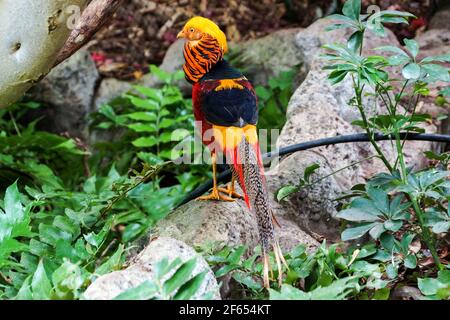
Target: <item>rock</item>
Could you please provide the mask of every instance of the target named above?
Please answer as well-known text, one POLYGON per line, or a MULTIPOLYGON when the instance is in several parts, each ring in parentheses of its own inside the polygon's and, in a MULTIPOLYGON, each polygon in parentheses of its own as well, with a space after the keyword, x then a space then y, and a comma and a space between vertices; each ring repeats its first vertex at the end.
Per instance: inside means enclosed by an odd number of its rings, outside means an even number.
POLYGON ((47 74, 53 65, 57 54, 67 39, 71 30, 67 21, 74 13, 66 8, 72 5, 80 7, 85 4, 86 0, 37 0, 33 1, 23 0, 2 1, 0 12, 0 38, 2 42, 0 49, 0 58, 2 69, 0 77, 0 109, 20 99, 28 89, 47 74))
POLYGON ((47 77, 29 91, 28 95, 29 99, 42 103, 46 108, 40 109, 35 112, 31 113, 31 116, 44 116, 44 120, 39 122, 40 128, 49 131, 57 133, 67 132, 72 136, 82 137, 87 135, 87 116, 93 111, 92 108, 95 87, 99 77, 96 67, 88 51, 81 50, 51 71, 47 77))
MULTIPOLYGON (((205 260, 190 247, 181 241, 170 238, 160 237, 150 242, 146 248, 134 258, 132 264, 124 270, 112 272, 96 279, 87 289, 84 294, 84 299, 91 300, 111 300, 119 294, 127 290, 137 286, 147 280, 153 279, 154 275, 153 266, 167 256, 170 262, 179 257, 184 262, 194 257, 197 257, 197 264, 192 275, 196 275, 203 271, 207 271, 207 275, 202 285, 196 294, 192 297, 192 301, 200 299, 206 294, 212 292, 214 300, 220 299, 219 291, 219 287, 213 273, 205 260)), ((173 276, 171 272, 168 277, 173 276)))
POLYGON ((450 7, 448 4, 447 6, 436 12, 436 13, 432 18, 428 26, 429 29, 450 29, 450 22, 449 24, 450 18, 450 7))
MULTIPOLYGON (((335 177, 331 176, 315 184, 296 193, 279 203, 275 201, 275 195, 280 188, 287 185, 298 185, 300 177, 303 177, 304 170, 308 166, 315 163, 319 164, 320 168, 312 176, 312 181, 329 174, 333 171, 328 159, 312 149, 311 151, 298 152, 291 155, 282 160, 276 167, 267 172, 268 187, 272 198, 272 206, 275 212, 282 216, 286 220, 290 222, 298 229, 305 231, 319 240, 323 237, 331 241, 339 241, 339 223, 334 218, 337 213, 335 199, 345 190, 341 183, 337 181, 335 177)), ((283 235, 290 234, 302 234, 294 230, 289 230, 289 227, 281 229, 283 235)), ((308 238, 303 238, 300 242, 308 244, 308 238)))
POLYGON ((95 111, 102 105, 108 103, 116 98, 122 94, 127 92, 131 90, 133 84, 129 82, 120 80, 113 78, 106 78, 101 81, 99 88, 97 89, 94 103, 95 111))
POLYGON ((431 29, 417 36, 415 39, 419 44, 420 49, 418 57, 420 59, 426 56, 436 55, 441 54, 448 53, 450 50, 450 35, 447 29, 431 29))
MULTIPOLYGON (((446 54, 450 53, 450 37, 448 29, 441 28, 439 29, 431 29, 419 35, 415 38, 419 45, 419 53, 417 59, 420 60, 425 57, 446 54)), ((440 90, 448 86, 448 83, 438 81, 428 85, 431 95, 421 98, 422 105, 421 108, 421 112, 428 113, 433 117, 434 121, 440 128, 440 133, 448 134, 449 122, 449 118, 442 121, 435 120, 440 115, 448 115, 448 106, 438 106, 435 102, 440 90)), ((435 17, 439 15, 442 12, 450 12, 450 9, 438 12, 435 17)), ((433 27, 438 27, 442 24, 434 23, 433 27)), ((445 67, 450 67, 450 63, 445 63, 445 67)))
MULTIPOLYGON (((151 236, 169 236, 183 241, 192 246, 202 247, 211 245, 217 249, 219 249, 226 245, 231 246, 237 246, 243 244, 247 245, 251 250, 260 243, 256 218, 247 208, 245 202, 241 200, 233 202, 214 202, 192 201, 182 206, 170 214, 165 219, 161 220, 153 232, 151 236)), ((302 243, 306 244, 310 251, 316 247, 318 243, 285 217, 276 209, 276 205, 272 204, 276 217, 282 228, 276 228, 276 232, 280 241, 280 244, 284 250, 289 250, 302 243)), ((269 179, 267 184, 271 185, 269 179)))
MULTIPOLYGON (((170 72, 183 71, 182 67, 184 63, 183 50, 185 40, 179 39, 172 44, 167 51, 162 63, 159 67, 165 71, 170 72)), ((141 79, 140 84, 150 87, 161 86, 163 83, 157 78, 151 74, 147 74, 141 79)), ((192 87, 184 78, 175 82, 174 84, 179 87, 183 94, 190 96, 191 95, 192 87)))
POLYGON ((418 288, 409 286, 396 286, 392 291, 390 295, 389 300, 422 300, 425 298, 424 297, 418 288))
POLYGON ((244 71, 246 77, 252 81, 254 85, 260 85, 267 86, 269 79, 278 76, 281 71, 289 71, 296 67, 302 65, 303 59, 298 49, 295 44, 295 36, 302 29, 298 28, 292 28, 290 29, 285 29, 274 32, 262 38, 257 39, 235 44, 230 44, 230 52, 237 51, 236 56, 230 60, 233 65, 244 71))

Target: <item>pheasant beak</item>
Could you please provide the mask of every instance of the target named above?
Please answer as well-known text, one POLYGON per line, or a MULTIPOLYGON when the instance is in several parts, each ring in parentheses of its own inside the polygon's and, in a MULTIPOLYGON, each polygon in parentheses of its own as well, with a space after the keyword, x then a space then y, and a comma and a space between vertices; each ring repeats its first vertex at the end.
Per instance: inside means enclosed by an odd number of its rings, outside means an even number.
POLYGON ((185 33, 183 29, 182 31, 180 31, 177 35, 177 39, 181 38, 185 38, 185 33))

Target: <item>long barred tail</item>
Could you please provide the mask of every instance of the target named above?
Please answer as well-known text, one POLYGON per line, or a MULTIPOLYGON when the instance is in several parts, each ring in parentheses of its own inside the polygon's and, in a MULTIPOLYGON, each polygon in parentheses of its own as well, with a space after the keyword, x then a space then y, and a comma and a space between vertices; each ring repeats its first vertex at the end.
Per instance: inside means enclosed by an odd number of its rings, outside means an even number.
POLYGON ((234 164, 230 166, 234 176, 243 190, 245 199, 248 207, 256 214, 263 254, 267 254, 270 250, 270 248, 275 242, 275 240, 272 211, 269 204, 264 176, 263 175, 264 171, 258 143, 251 144, 244 138, 236 148, 232 157, 234 164))

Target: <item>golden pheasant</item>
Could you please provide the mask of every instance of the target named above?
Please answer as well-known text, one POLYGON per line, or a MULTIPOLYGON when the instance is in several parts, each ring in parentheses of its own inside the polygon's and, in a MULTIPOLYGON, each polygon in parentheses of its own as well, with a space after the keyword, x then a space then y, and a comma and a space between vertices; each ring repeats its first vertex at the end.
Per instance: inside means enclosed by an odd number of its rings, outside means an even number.
POLYGON ((202 200, 211 200, 234 201, 233 197, 241 197, 234 191, 234 180, 238 181, 243 191, 245 201, 249 209, 256 215, 257 219, 262 250, 264 287, 269 288, 269 271, 271 267, 268 254, 273 249, 278 271, 278 281, 281 286, 282 278, 282 262, 287 266, 278 243, 275 237, 274 226, 274 218, 269 203, 264 178, 264 174, 256 127, 258 116, 257 97, 251 84, 242 73, 231 67, 223 57, 228 50, 226 36, 215 23, 208 19, 201 17, 194 17, 187 22, 177 37, 186 39, 183 52, 185 63, 183 67, 186 79, 193 84, 192 95, 195 120, 201 125, 202 142, 210 148, 213 171, 213 188, 211 194, 198 198, 202 200), (233 173, 231 184, 226 188, 218 188, 216 174, 216 164, 219 154, 225 156, 233 173))

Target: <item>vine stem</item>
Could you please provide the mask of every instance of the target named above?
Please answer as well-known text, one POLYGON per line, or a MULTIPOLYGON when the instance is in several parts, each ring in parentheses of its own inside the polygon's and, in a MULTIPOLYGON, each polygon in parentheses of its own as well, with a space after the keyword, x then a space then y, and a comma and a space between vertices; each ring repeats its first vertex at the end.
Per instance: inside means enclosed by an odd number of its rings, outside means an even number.
POLYGON ((425 226, 423 215, 423 212, 416 198, 410 195, 410 198, 412 202, 414 211, 415 211, 420 227, 421 227, 422 235, 424 241, 430 251, 434 261, 437 267, 441 270, 443 269, 443 265, 441 264, 440 259, 437 253, 434 243, 433 243, 431 235, 427 226, 425 226))
POLYGON ((15 130, 18 136, 20 137, 21 135, 20 129, 19 128, 11 111, 8 112, 12 122, 15 130))
POLYGON ((382 161, 387 168, 392 174, 393 170, 393 169, 391 165, 378 145, 374 139, 374 136, 372 131, 370 130, 366 115, 362 104, 362 99, 361 94, 363 89, 357 84, 355 80, 353 74, 352 77, 355 93, 356 94, 357 106, 359 111, 365 128, 369 138, 370 142, 376 151, 382 161))
MULTIPOLYGON (((414 211, 421 229, 422 238, 430 251, 434 261, 437 267, 441 270, 442 266, 441 263, 428 228, 425 224, 424 219, 424 213, 419 204, 416 197, 410 193, 407 193, 408 199, 412 202, 414 211)), ((399 132, 395 130, 396 145, 398 157, 397 158, 400 165, 401 171, 401 177, 404 184, 407 184, 407 172, 403 154, 403 147, 399 132)))

